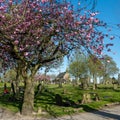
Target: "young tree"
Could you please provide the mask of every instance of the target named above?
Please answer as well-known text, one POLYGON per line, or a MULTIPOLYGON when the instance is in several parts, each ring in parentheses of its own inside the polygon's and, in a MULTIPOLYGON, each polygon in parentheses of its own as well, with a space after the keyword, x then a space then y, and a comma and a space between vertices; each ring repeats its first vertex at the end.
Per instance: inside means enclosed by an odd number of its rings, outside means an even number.
POLYGON ((87 57, 82 54, 77 53, 79 52, 75 53, 75 55, 76 56, 72 57, 72 61, 70 62, 69 69, 70 74, 76 78, 76 81, 78 78, 81 83, 83 89, 86 89, 88 84, 87 78, 89 73, 88 74, 89 70, 88 72, 89 68, 88 70, 88 64, 87 57))
POLYGON ((107 54, 102 61, 103 67, 102 71, 103 69, 103 75, 102 73, 103 77, 103 82, 105 85, 107 81, 110 77, 111 76, 112 77, 119 72, 119 69, 116 64, 114 60, 112 60, 114 59, 109 56, 107 54))
MULTIPOLYGON (((2 70, 4 71, 8 68, 13 67, 17 65, 18 67, 19 74, 21 74, 25 82, 25 87, 24 98, 22 108, 22 114, 28 115, 32 113, 34 108, 34 76, 39 69, 47 64, 52 64, 58 59, 68 54, 75 48, 86 48, 89 52, 94 53, 100 55, 103 48, 103 43, 104 35, 94 28, 100 26, 105 26, 105 24, 101 23, 99 19, 96 18, 97 12, 93 13, 89 11, 85 12, 81 12, 81 9, 76 10, 71 3, 67 3, 66 1, 50 0, 0 0, 0 55, 0 59, 2 63, 2 70)), ((79 3, 78 6, 79 9, 79 3)))
POLYGON ((102 71, 102 65, 103 67, 102 61, 95 56, 94 55, 90 55, 88 58, 88 65, 90 76, 92 77, 93 81, 93 89, 96 89, 97 85, 97 79, 100 75, 101 77, 102 71))
POLYGON ((120 72, 118 75, 118 83, 120 86, 120 72))

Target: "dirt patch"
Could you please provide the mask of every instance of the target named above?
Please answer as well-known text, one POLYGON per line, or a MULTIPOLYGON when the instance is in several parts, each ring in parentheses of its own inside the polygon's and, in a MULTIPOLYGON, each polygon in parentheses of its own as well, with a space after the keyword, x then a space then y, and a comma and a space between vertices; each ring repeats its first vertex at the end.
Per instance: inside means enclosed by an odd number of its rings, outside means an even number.
POLYGON ((3 108, 0 108, 0 120, 44 120, 40 118, 38 118, 38 117, 34 115, 33 117, 29 116, 23 116, 19 113, 14 113, 10 111, 3 108))

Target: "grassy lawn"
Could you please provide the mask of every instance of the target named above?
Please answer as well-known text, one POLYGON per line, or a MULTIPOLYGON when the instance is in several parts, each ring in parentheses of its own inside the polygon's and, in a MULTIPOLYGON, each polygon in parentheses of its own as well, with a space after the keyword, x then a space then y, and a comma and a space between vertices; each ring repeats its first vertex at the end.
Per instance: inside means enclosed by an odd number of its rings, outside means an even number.
MULTIPOLYGON (((55 116, 59 116, 67 114, 73 114, 86 111, 92 110, 96 110, 108 103, 115 102, 120 102, 120 88, 116 89, 118 90, 113 90, 112 86, 106 86, 108 87, 103 86, 99 86, 97 90, 82 90, 77 86, 68 85, 64 85, 63 88, 58 88, 58 85, 47 85, 43 91, 36 96, 35 97, 35 108, 36 110, 41 107, 42 109, 42 111, 46 111, 50 114, 49 115, 55 116), (98 101, 96 101, 92 100, 92 102, 87 104, 80 104, 80 102, 82 99, 83 92, 84 93, 97 93, 99 96, 100 100, 98 101), (62 97, 62 101, 64 102, 69 101, 74 104, 67 106, 62 105, 60 106, 56 105, 55 96, 57 94, 58 94, 62 97)), ((0 100, 0 106, 11 110, 12 111, 16 112, 20 110, 22 102, 22 101, 15 100, 10 100, 11 96, 10 94, 6 95, 3 96, 3 85, 4 84, 0 83, 0 95, 1 93, 0 100)))

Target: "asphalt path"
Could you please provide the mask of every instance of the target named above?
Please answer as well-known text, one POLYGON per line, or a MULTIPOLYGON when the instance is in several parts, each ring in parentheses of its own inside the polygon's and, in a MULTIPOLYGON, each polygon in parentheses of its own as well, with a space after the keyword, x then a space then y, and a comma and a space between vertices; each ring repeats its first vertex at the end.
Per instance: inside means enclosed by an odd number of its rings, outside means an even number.
POLYGON ((56 120, 120 120, 120 106, 116 106, 112 107, 108 107, 97 111, 91 112, 82 113, 77 115, 71 116, 67 116, 63 118, 59 119, 53 119, 56 120))
POLYGON ((88 112, 82 113, 75 115, 70 116, 66 116, 59 118, 48 118, 50 119, 44 118, 40 118, 36 117, 32 118, 30 116, 24 117, 26 116, 17 115, 17 114, 15 115, 8 112, 4 111, 4 109, 0 109, 0 120, 120 120, 120 105, 116 105, 111 107, 106 107, 101 109, 97 111, 88 112))

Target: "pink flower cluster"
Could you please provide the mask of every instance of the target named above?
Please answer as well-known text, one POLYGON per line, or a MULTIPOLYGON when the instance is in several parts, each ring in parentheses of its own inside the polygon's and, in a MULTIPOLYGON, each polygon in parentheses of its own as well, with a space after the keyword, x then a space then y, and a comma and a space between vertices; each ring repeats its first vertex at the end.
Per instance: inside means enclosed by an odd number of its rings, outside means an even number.
POLYGON ((48 2, 48 0, 41 0, 41 2, 44 2, 42 3, 47 2, 48 2))
MULTIPOLYGON (((72 5, 61 0, 59 2, 48 0, 33 0, 35 1, 29 0, 21 0, 17 5, 13 5, 16 4, 13 0, 9 0, 9 2, 2 0, 0 0, 0 4, 1 3, 4 5, 0 6, 0 49, 2 56, 3 61, 6 57, 8 62, 5 63, 5 66, 10 66, 11 62, 15 65, 16 59, 19 60, 28 62, 31 66, 38 63, 43 65, 51 62, 51 61, 56 59, 67 54, 72 50, 76 48, 80 49, 84 48, 91 52, 92 53, 100 55, 101 54, 104 47, 103 43, 104 37, 106 37, 103 33, 96 29, 98 27, 105 27, 106 24, 105 24, 99 20, 96 16, 98 12, 91 13, 91 12, 84 13, 79 11, 74 12, 72 5), (11 8, 12 4, 14 7, 11 8)), ((110 40, 114 39, 113 35, 112 37, 111 35, 110 40)))

